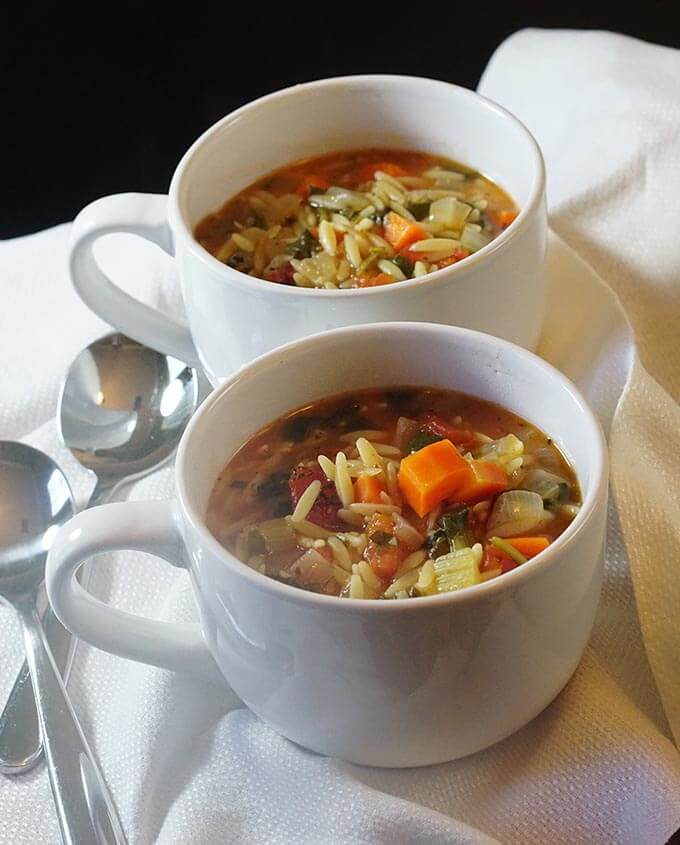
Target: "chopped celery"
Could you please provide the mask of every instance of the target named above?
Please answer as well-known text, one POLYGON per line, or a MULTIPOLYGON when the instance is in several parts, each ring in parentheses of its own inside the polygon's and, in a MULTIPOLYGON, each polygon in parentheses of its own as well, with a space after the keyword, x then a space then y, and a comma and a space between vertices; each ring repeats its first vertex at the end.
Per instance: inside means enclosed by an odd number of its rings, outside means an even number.
POLYGON ((479 567, 482 557, 482 545, 478 543, 472 547, 460 549, 440 557, 433 563, 435 575, 436 591, 440 593, 458 590, 480 583, 481 579, 479 567))
POLYGON ((524 555, 515 548, 511 543, 506 541, 499 537, 490 537, 490 543, 492 544, 512 559, 515 563, 520 564, 525 563, 527 559, 524 555))

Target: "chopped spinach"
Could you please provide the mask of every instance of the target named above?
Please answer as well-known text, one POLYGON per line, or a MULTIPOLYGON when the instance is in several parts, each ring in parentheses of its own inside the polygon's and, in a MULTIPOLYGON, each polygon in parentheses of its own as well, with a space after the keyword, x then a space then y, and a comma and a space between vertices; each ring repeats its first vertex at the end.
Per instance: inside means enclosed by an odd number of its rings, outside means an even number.
POLYGON ((393 263, 397 265, 402 272, 403 272, 405 276, 410 277, 413 271, 414 267, 414 263, 410 261, 403 256, 397 255, 392 259, 393 263))
POLYGON ((369 540, 378 545, 384 546, 385 545, 396 545, 396 538, 391 534, 384 531, 378 530, 369 535, 369 540))
POLYGON ((245 258, 241 253, 236 253, 227 260, 227 265, 237 270, 241 270, 243 267, 245 262, 245 258))
POLYGON ((285 422, 282 428, 282 438, 289 441, 298 442, 304 441, 315 427, 319 425, 320 418, 316 416, 295 416, 285 422))
POLYGON ((407 451, 410 453, 416 452, 429 445, 443 439, 442 437, 428 432, 421 432, 413 438, 408 444, 407 451))
POLYGON ((257 487, 256 494, 259 499, 271 499, 283 497, 288 491, 288 483, 289 471, 275 471, 270 475, 257 487))
POLYGON ((419 222, 428 216, 430 208, 430 202, 425 201, 426 202, 416 202, 408 204, 408 209, 419 222))
POLYGON ((311 233, 308 229, 304 229, 298 238, 287 247, 287 251, 293 258, 297 259, 310 258, 318 243, 311 233))
POLYGON ((349 431, 371 429, 374 425, 360 411, 360 404, 357 402, 348 402, 342 404, 338 407, 325 419, 325 423, 330 427, 338 427, 349 431))
POLYGON ((451 547, 449 539, 444 531, 440 529, 433 532, 428 536, 427 541, 430 557, 434 560, 451 551, 451 547))
POLYGON ((462 507, 456 510, 442 515, 438 521, 436 530, 428 534, 427 543, 431 559, 436 559, 459 548, 470 546, 473 540, 468 529, 468 521, 469 507, 462 507))
POLYGON ((438 523, 441 528, 450 540, 454 540, 458 536, 462 534, 467 538, 469 507, 463 507, 451 512, 447 513, 441 516, 438 523))
POLYGON ((416 391, 407 389, 395 389, 386 391, 385 397, 390 406, 405 416, 412 417, 416 417, 420 408, 421 400, 416 391))

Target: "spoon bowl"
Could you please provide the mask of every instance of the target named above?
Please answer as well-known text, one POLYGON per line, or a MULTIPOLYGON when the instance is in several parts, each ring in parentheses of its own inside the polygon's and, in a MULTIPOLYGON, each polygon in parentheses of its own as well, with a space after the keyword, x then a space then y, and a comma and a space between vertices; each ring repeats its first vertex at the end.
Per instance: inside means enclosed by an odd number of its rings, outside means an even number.
POLYGON ((63 442, 81 464, 97 476, 99 485, 110 491, 123 479, 129 481, 157 467, 171 456, 198 403, 198 380, 194 369, 179 361, 156 351, 118 333, 97 340, 77 356, 69 369, 59 401, 58 418, 63 442))
POLYGON ((50 543, 60 527, 74 515, 75 510, 72 496, 67 480, 57 465, 45 454, 22 443, 14 442, 0 442, 0 563, 0 595, 10 602, 17 596, 28 594, 37 589, 43 580, 46 556, 50 543))

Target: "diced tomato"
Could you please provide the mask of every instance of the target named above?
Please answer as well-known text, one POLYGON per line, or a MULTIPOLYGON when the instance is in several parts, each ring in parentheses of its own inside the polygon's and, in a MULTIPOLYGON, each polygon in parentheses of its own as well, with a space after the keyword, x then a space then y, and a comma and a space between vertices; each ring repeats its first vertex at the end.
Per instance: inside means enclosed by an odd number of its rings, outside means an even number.
POLYGON ((452 255, 438 261, 434 262, 439 270, 440 269, 452 265, 467 257, 471 254, 469 249, 462 246, 459 246, 452 255))
POLYGON ((341 530, 345 527, 338 516, 337 512, 342 506, 336 490, 334 482, 328 480, 319 466, 310 467, 299 465, 292 470, 289 480, 289 487, 293 504, 296 505, 303 493, 314 480, 319 480, 321 484, 321 489, 315 503, 307 517, 309 521, 330 531, 341 530))
POLYGON ((293 276, 295 271, 291 264, 289 263, 266 273, 266 279, 272 282, 289 285, 294 284, 294 280, 293 276))
POLYGON ((430 433, 451 440, 452 443, 459 446, 469 446, 473 444, 475 440, 475 436, 473 432, 467 429, 460 429, 454 426, 435 414, 430 410, 420 416, 420 421, 424 429, 430 433))
POLYGON ((296 190, 297 194, 305 199, 309 198, 310 192, 310 188, 313 187, 325 190, 330 187, 330 182, 325 177, 315 174, 311 174, 303 178, 296 190))
POLYGON ((519 565, 502 551, 492 544, 487 544, 484 549, 482 560, 480 567, 480 572, 482 572, 499 569, 505 573, 515 568, 519 565))

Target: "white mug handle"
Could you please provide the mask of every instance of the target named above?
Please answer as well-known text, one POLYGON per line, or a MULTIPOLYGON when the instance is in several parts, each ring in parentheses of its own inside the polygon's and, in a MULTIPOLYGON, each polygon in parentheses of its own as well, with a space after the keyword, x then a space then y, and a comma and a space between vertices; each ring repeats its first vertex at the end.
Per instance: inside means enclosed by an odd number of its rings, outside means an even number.
POLYGON ((49 551, 46 572, 46 583, 49 600, 58 618, 72 633, 98 648, 129 659, 173 670, 188 671, 213 681, 218 680, 221 676, 197 623, 169 623, 150 620, 112 607, 95 598, 81 587, 74 575, 85 560, 101 552, 122 549, 144 551, 160 557, 177 566, 185 566, 186 553, 180 525, 181 518, 173 501, 145 502, 134 501, 104 505, 81 512, 59 531, 49 551))
POLYGON ((168 316, 130 296, 115 285, 101 269, 94 258, 93 247, 98 238, 113 233, 130 233, 138 235, 158 245, 169 255, 173 255, 172 235, 166 217, 167 195, 126 193, 103 197, 86 206, 77 216, 72 227, 69 261, 70 272, 76 291, 90 309, 121 332, 140 342, 191 365, 200 367, 200 363, 188 326, 185 321, 168 316))

